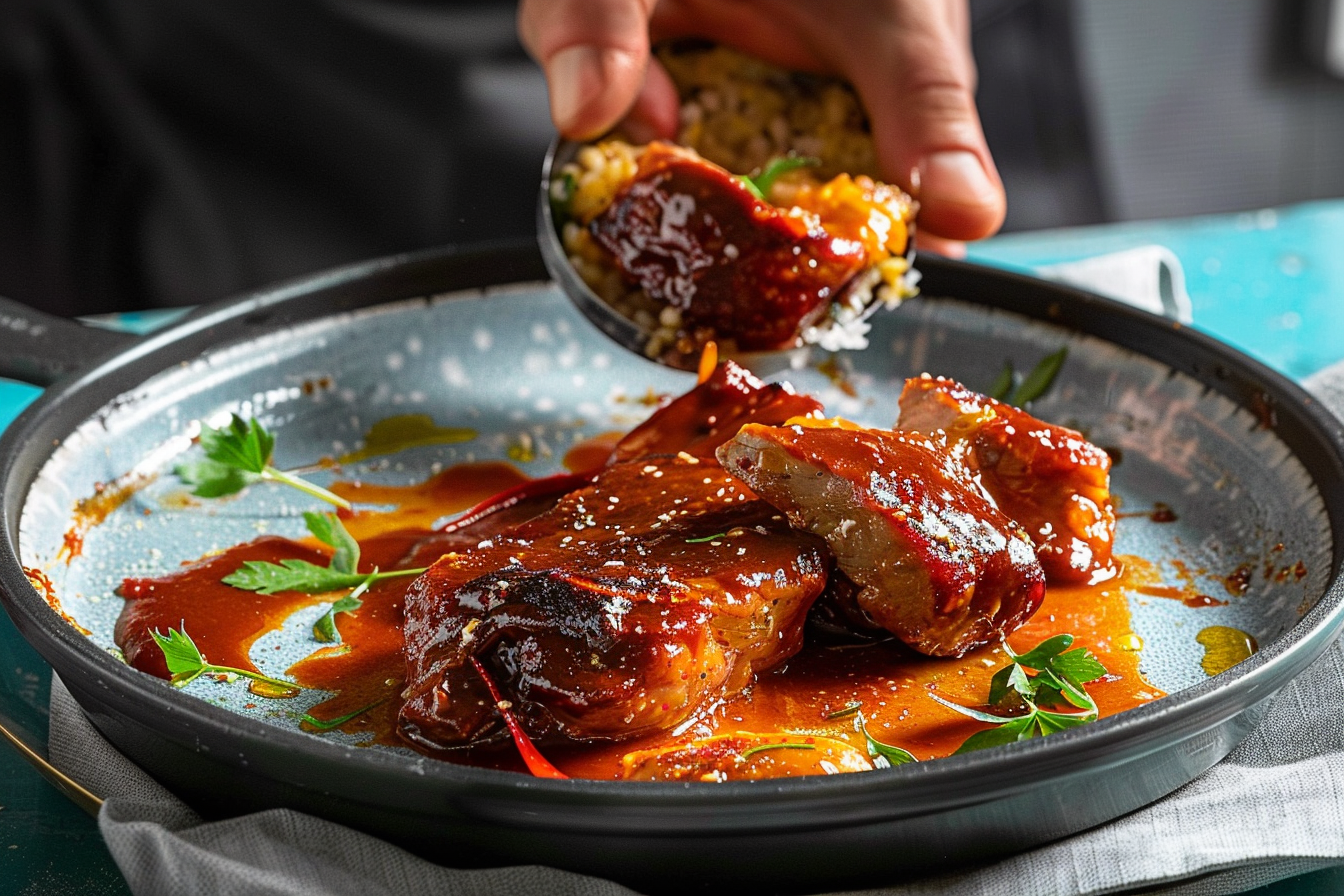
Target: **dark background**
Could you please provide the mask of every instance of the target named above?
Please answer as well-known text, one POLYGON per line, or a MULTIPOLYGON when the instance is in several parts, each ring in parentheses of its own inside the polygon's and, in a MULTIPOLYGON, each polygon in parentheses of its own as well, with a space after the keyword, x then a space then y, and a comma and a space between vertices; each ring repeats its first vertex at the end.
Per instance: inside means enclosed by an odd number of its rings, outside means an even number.
MULTIPOLYGON (((540 161, 551 135, 542 77, 516 44, 512 3, 378 0, 0 0, 0 293, 61 315, 194 304, 344 262, 444 243, 530 234, 540 161)), ((1245 209, 1344 195, 1344 84, 1316 66, 1305 48, 1314 38, 1309 0, 1126 0, 972 0, 981 114, 1010 196, 1006 231, 1245 209)))

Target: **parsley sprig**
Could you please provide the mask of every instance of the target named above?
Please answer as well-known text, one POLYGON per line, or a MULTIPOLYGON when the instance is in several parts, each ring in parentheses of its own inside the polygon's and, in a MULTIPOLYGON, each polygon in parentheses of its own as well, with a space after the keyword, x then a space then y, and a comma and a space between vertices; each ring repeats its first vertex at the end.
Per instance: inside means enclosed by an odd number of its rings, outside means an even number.
POLYGON ((155 642, 163 652, 172 685, 181 688, 202 675, 218 675, 241 676, 285 690, 303 689, 301 685, 294 682, 270 677, 258 672, 209 663, 187 633, 184 626, 180 631, 169 627, 166 636, 154 629, 150 632, 155 642))
POLYGON ((873 737, 868 730, 866 721, 861 711, 856 711, 854 726, 856 731, 864 737, 868 753, 873 762, 874 768, 888 768, 919 761, 914 755, 900 747, 882 742, 873 737))
POLYGON ((336 614, 353 612, 363 606, 362 595, 376 582, 390 578, 422 574, 427 568, 381 571, 376 568, 370 573, 359 573, 360 546, 335 514, 307 512, 304 516, 308 530, 320 541, 334 549, 329 566, 320 566, 308 561, 289 558, 276 563, 268 561, 246 561, 237 569, 222 579, 223 583, 239 589, 269 595, 287 591, 315 594, 351 589, 351 593, 334 602, 312 627, 315 640, 325 643, 341 643, 335 619, 336 614))
POLYGON ((309 713, 301 715, 301 721, 321 731, 332 730, 373 709, 386 702, 385 698, 335 718, 324 720, 316 718, 309 713))
POLYGON ((1016 383, 1016 375, 1011 361, 1006 361, 1004 367, 986 392, 991 397, 1021 407, 1045 394, 1052 385, 1067 357, 1067 347, 1062 347, 1056 351, 1042 358, 1020 383, 1016 383))
POLYGON ((935 695, 930 695, 939 703, 967 717, 996 726, 972 735, 956 750, 958 754, 1047 735, 1083 725, 1098 718, 1098 707, 1083 686, 1106 675, 1108 670, 1085 648, 1069 649, 1074 641, 1073 635, 1063 634, 1050 638, 1023 654, 1016 654, 1005 644, 1011 662, 991 679, 989 701, 990 705, 1025 709, 1023 713, 1010 716, 996 715, 956 704, 935 695), (1073 709, 1042 708, 1041 704, 1050 707, 1069 707, 1073 709))
POLYGON ((352 506, 347 500, 294 474, 276 468, 271 464, 275 437, 254 418, 246 422, 235 414, 228 425, 217 429, 204 426, 199 439, 206 459, 179 464, 173 472, 186 484, 193 487, 193 494, 207 499, 235 494, 255 482, 268 481, 284 484, 345 510, 350 510, 352 506))
POLYGON ((305 520, 309 530, 315 537, 335 550, 329 565, 324 567, 305 560, 285 559, 277 563, 266 561, 246 561, 235 571, 222 579, 224 583, 240 589, 270 595, 286 591, 316 594, 368 586, 385 579, 422 573, 428 568, 419 568, 362 573, 357 571, 360 553, 359 546, 334 514, 319 514, 305 512, 305 520))
POLYGON ((758 744, 743 750, 738 754, 742 760, 747 760, 761 752, 784 749, 789 750, 816 750, 816 745, 802 742, 775 742, 758 744))
POLYGON ((332 603, 327 610, 314 624, 312 628, 313 637, 317 642, 340 644, 342 640, 334 618, 341 613, 352 613, 363 606, 362 595, 368 590, 376 570, 349 594, 332 603))
POLYGON ((774 182, 785 173, 804 167, 819 166, 821 162, 820 158, 789 155, 770 160, 759 173, 753 176, 742 175, 738 177, 739 182, 760 201, 768 201, 767 196, 774 182))

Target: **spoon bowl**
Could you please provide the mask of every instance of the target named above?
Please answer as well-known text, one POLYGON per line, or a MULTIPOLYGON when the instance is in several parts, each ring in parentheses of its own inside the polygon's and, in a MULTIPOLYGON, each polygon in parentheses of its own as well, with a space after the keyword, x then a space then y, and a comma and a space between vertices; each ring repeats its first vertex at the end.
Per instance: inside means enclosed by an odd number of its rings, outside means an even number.
MULTIPOLYGON (((564 247, 552 207, 550 190, 554 172, 575 159, 584 144, 557 138, 553 141, 544 161, 539 189, 536 218, 540 251, 548 272, 564 294, 592 324, 621 346, 643 357, 649 357, 644 350, 652 334, 597 295, 576 271, 564 247)), ((794 348, 773 351, 727 352, 721 354, 762 376, 806 366, 812 356, 813 345, 801 345, 794 348)), ((854 324, 864 322, 885 304, 873 292, 854 324)), ((664 365, 681 369, 694 369, 664 355, 649 359, 664 365)))

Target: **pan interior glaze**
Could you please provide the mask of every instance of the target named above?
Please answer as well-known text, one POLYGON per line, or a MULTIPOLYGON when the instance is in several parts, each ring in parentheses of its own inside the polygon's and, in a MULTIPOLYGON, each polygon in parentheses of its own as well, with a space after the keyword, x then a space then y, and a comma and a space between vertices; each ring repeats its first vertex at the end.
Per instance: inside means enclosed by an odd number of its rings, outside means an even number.
MULTIPOLYGON (((465 443, 418 447, 344 466, 342 477, 389 484, 417 483, 445 466, 465 461, 512 460, 532 477, 557 472, 566 449, 593 435, 632 427, 650 412, 645 395, 686 391, 695 379, 613 347, 550 284, 522 284, 388 304, 325 317, 219 347, 160 374, 110 402, 61 441, 32 483, 18 527, 22 563, 48 574, 66 612, 108 652, 121 601, 113 592, 124 576, 153 574, 262 533, 303 535, 302 511, 319 508, 280 489, 256 485, 238 498, 187 505, 170 469, 188 450, 202 420, 219 425, 231 412, 257 417, 277 433, 277 467, 292 467, 355 450, 373 423, 396 414, 427 414, 440 426, 471 427, 478 435, 465 443), (143 480, 126 500, 84 532, 81 552, 62 554, 80 501, 127 477, 143 480)), ((1134 632, 1143 640, 1142 666, 1151 683, 1174 695, 1192 689, 1203 708, 1213 690, 1200 664, 1199 630, 1216 624, 1242 629, 1269 649, 1316 604, 1332 582, 1334 536, 1321 494, 1294 452, 1250 412, 1195 379, 1137 352, 1051 324, 953 299, 918 299, 874 319, 869 351, 826 358, 775 376, 823 399, 829 412, 879 427, 893 423, 902 379, 928 370, 984 389, 1009 360, 1020 371, 1064 345, 1070 352, 1054 388, 1032 408, 1043 419, 1081 428, 1096 443, 1120 451, 1112 482, 1126 509, 1141 510, 1162 501, 1176 510, 1177 521, 1159 524, 1137 514, 1120 522, 1117 552, 1146 557, 1169 579, 1188 574, 1194 589, 1227 601, 1227 606, 1189 607, 1179 601, 1130 594, 1134 632), (1249 588, 1230 595, 1223 579, 1242 566, 1250 569, 1249 588)), ((241 686, 197 680, 187 693, 316 745, 315 755, 356 763, 380 753, 380 778, 414 790, 428 777, 459 774, 419 755, 386 747, 322 754, 327 745, 356 743, 350 734, 301 734, 297 719, 321 694, 280 701, 259 700, 241 686)), ((532 809, 462 799, 444 812, 484 819, 487 825, 551 831, 495 854, 633 878, 642 854, 632 847, 626 859, 580 855, 584 810, 540 788, 535 799, 557 806, 554 819, 536 818, 532 809)), ((1127 717, 1160 710, 1162 702, 1062 735, 981 755, 868 774, 877 789, 941 781, 936 767, 961 768, 1072 742, 1118 743, 1127 717)), ((252 656, 264 673, 278 674, 314 648, 307 633, 322 608, 311 608, 256 644, 252 656)), ((863 782, 818 778, 762 788, 723 787, 723 800, 753 792, 766 802, 800 796, 842 806, 863 782)), ((1228 751, 1236 734, 1217 735, 1160 770, 1167 792, 1228 751)), ((709 826, 739 824, 735 809, 712 796, 717 785, 695 785, 670 799, 709 826)), ((1138 805, 1121 802, 1060 817, 1006 845, 1018 848, 1104 820, 1138 805)), ((595 782, 562 782, 602 804, 609 824, 623 818, 622 795, 672 793, 670 784, 639 788, 595 782)), ((794 849, 786 832, 825 826, 781 813, 758 822, 773 851, 794 849)), ((878 867, 927 867, 964 854, 967 847, 932 858, 888 856, 856 869, 861 876, 878 867)), ((906 811, 866 804, 838 817, 848 837, 869 813, 906 811)), ((507 774, 462 769, 463 780, 497 786, 507 774)), ((875 827, 854 841, 858 850, 902 831, 875 827)), ((781 886, 808 886, 794 865, 779 864, 781 886)), ((979 795, 949 791, 948 804, 974 805, 979 795)), ((736 847, 726 842, 717 867, 732 869, 736 847)), ((668 831, 686 821, 667 814, 668 831)), ((1080 770, 1066 761, 1061 776, 1080 770)))

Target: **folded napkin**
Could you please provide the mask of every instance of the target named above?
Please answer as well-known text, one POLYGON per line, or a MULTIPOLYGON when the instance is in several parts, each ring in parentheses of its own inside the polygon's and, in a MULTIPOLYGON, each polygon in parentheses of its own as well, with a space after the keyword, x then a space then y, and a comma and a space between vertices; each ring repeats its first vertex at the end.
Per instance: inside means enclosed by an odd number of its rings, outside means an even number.
MULTIPOLYGON (((1103 826, 980 869, 865 891, 870 896, 916 896, 946 892, 976 896, 1040 896, 1117 893, 1141 888, 1145 894, 1229 894, 1344 861, 1344 646, 1338 643, 1277 698, 1262 724, 1233 754, 1198 779, 1156 803, 1103 826)), ((434 865, 376 838, 293 810, 273 810, 208 824, 108 744, 90 724, 59 680, 52 680, 50 754, 58 766, 106 800, 99 817, 100 831, 135 894, 271 894, 289 896, 447 894, 451 896, 504 893, 594 896, 630 896, 634 891, 608 881, 537 866, 461 871, 434 865)), ((1314 376, 1306 386, 1344 417, 1344 363, 1314 376)))

